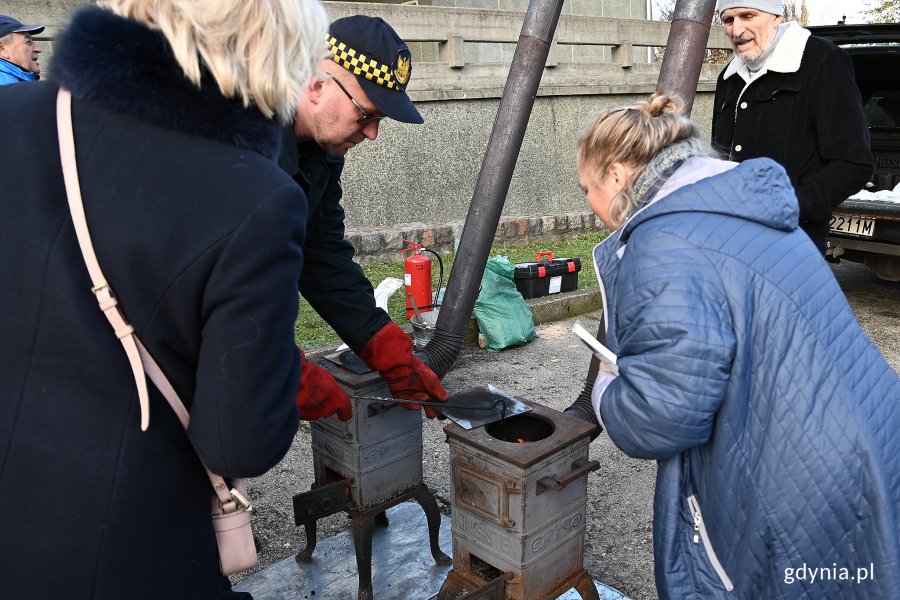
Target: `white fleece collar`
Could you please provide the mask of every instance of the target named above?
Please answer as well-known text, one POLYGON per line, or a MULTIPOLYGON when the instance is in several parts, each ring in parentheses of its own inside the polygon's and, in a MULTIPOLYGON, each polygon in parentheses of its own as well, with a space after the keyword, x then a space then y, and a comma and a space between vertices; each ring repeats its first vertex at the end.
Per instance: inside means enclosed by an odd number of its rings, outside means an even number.
MULTIPOLYGON (((792 21, 781 25, 785 29, 781 39, 756 76, 760 76, 769 71, 784 73, 793 73, 799 69, 807 41, 811 33, 796 22, 792 21)), ((739 56, 735 56, 726 69, 722 79, 726 79, 737 73, 746 82, 750 81, 751 75, 743 60, 739 56)))

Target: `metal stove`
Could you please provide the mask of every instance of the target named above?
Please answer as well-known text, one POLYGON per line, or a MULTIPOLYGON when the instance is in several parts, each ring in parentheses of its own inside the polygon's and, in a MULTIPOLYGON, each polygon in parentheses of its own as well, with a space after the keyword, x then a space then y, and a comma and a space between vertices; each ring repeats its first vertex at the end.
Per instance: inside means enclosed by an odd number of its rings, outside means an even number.
POLYGON ((355 399, 354 396, 391 396, 387 384, 374 372, 355 372, 324 358, 311 361, 329 371, 346 390, 353 404, 353 416, 348 422, 341 422, 335 416, 311 421, 314 477, 311 491, 294 495, 293 501, 296 524, 304 526, 308 545, 295 556, 298 563, 310 561, 316 545, 316 520, 344 511, 351 518, 359 581, 358 600, 373 599, 371 562, 373 529, 376 524, 387 524, 384 510, 406 500, 415 499, 425 511, 432 557, 439 564, 448 564, 452 561, 438 546, 440 515, 436 502, 423 482, 422 463, 422 411, 411 411, 392 404, 373 404, 355 399))
POLYGON ((592 425, 539 404, 529 403, 534 411, 468 431, 453 423, 444 427, 451 453, 452 496, 453 567, 436 598, 440 600, 487 598, 502 600, 540 600, 557 598, 574 587, 584 600, 599 600, 598 592, 583 565, 588 473, 598 468, 599 462, 587 459, 592 425))

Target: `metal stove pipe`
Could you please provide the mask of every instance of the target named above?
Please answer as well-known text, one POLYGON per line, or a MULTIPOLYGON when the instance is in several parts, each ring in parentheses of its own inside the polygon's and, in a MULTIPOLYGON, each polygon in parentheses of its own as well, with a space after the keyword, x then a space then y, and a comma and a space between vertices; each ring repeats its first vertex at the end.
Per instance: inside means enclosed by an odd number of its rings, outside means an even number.
POLYGON ((685 100, 684 113, 689 116, 697 88, 715 7, 716 0, 677 0, 669 33, 658 82, 657 90, 677 94, 685 100))
POLYGON ((454 266, 451 272, 433 337, 423 350, 430 367, 441 377, 449 371, 461 351, 463 340, 479 291, 481 279, 499 221, 547 57, 564 0, 530 0, 511 66, 460 240, 454 266))
MULTIPOLYGON (((657 90, 677 94, 685 100, 684 114, 689 117, 698 84, 710 31, 716 0, 677 0, 669 33, 657 86, 657 90)), ((593 416, 593 412, 590 406, 590 391, 599 369, 600 361, 596 356, 592 356, 586 378, 586 387, 573 406, 569 407, 567 412, 577 405, 586 406, 586 414, 593 416)), ((601 319, 596 337, 603 342, 606 338, 606 330, 605 319, 601 319)))

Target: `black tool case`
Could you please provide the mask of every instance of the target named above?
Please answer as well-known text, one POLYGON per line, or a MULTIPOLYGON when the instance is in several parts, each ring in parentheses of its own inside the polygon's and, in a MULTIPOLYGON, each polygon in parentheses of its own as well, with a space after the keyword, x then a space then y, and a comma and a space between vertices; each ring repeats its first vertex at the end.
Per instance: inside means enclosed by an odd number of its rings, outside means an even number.
POLYGON ((578 274, 581 269, 581 261, 579 257, 553 259, 552 252, 537 252, 537 262, 516 263, 514 274, 514 284, 525 299, 540 297, 556 293, 576 290, 578 286, 578 274))

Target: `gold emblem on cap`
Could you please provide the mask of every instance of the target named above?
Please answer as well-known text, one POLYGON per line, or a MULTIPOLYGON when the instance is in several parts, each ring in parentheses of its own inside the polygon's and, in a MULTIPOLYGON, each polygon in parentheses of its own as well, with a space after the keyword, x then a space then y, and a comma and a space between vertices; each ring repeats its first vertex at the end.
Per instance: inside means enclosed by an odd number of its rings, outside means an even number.
POLYGON ((397 66, 394 72, 397 80, 402 85, 406 85, 410 77, 411 65, 411 59, 407 57, 398 56, 397 66))

